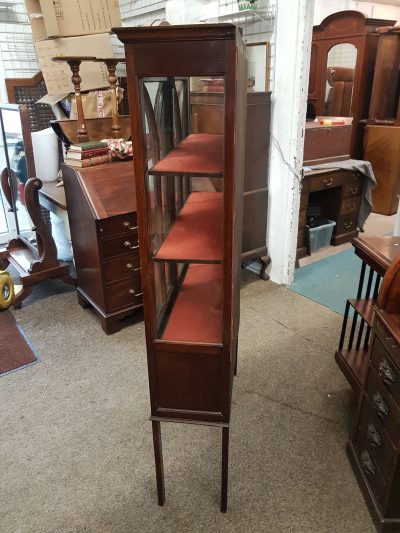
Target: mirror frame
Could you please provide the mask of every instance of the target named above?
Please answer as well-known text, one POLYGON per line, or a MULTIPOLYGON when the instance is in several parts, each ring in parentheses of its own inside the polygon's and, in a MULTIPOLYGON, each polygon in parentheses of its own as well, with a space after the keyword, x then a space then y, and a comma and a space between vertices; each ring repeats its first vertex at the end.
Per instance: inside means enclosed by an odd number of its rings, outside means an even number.
MULTIPOLYGON (((22 135, 22 139, 24 146, 28 179, 34 178, 36 173, 33 155, 33 151, 29 123, 29 110, 27 105, 21 104, 0 104, 0 125, 2 138, 4 145, 4 150, 8 174, 12 171, 10 163, 9 154, 7 149, 6 134, 3 117, 3 111, 7 110, 19 113, 22 135)), ((36 245, 32 244, 24 235, 20 233, 18 217, 16 206, 16 201, 14 188, 10 186, 10 194, 12 202, 12 210, 14 214, 17 234, 18 238, 28 247, 37 254, 39 253, 38 236, 36 231, 36 245)))

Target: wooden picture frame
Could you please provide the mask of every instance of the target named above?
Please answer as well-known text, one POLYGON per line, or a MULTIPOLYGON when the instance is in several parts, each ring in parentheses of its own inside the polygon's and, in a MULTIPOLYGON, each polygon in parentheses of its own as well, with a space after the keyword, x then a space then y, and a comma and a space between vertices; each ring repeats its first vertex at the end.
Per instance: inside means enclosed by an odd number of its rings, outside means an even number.
POLYGON ((270 44, 267 40, 263 42, 250 43, 246 44, 248 65, 248 79, 254 79, 254 91, 264 91, 268 92, 270 89, 270 44))

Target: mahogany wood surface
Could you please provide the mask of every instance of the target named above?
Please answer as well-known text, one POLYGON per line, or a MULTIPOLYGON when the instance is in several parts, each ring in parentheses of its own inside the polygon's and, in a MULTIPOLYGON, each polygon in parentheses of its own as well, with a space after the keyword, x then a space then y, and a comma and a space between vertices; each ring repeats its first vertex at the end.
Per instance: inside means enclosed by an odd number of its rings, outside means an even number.
MULTIPOLYGON (((138 219, 151 406, 158 498, 160 506, 164 503, 164 489, 160 429, 157 424, 160 420, 212 424, 217 424, 226 429, 230 420, 232 385, 236 358, 239 314, 240 239, 242 230, 243 176, 244 169, 243 146, 236 141, 243 135, 246 120, 245 93, 245 47, 235 25, 172 26, 113 29, 125 45, 130 112, 132 117, 132 129, 136 188, 138 201, 138 219), (220 265, 190 265, 186 273, 170 262, 160 270, 159 264, 152 261, 153 237, 150 220, 159 240, 165 239, 164 227, 172 234, 172 228, 178 227, 180 209, 188 197, 188 185, 192 175, 206 176, 210 174, 203 157, 200 168, 190 167, 187 160, 183 166, 167 160, 176 152, 176 143, 190 134, 187 107, 177 114, 177 100, 173 76, 213 76, 224 77, 224 105, 221 152, 222 164, 217 171, 223 181, 223 237, 221 245, 222 269, 220 265), (190 308, 198 325, 195 342, 156 340, 160 324, 166 323, 166 336, 184 335, 183 328, 175 318, 190 308), (160 180, 154 176, 154 194, 147 190, 148 136, 143 120, 145 112, 151 136, 159 135, 151 153, 153 167, 161 172, 160 180), (161 81, 154 106, 147 94, 146 82, 152 79, 161 81), (201 272, 212 272, 206 289, 199 291, 205 278, 191 275, 201 272), (221 293, 222 309, 215 301, 209 308, 209 298, 218 295, 218 286, 221 293), (214 329, 218 322, 212 314, 214 306, 221 319, 217 334, 214 329), (220 282, 216 283, 214 273, 221 270, 220 282), (187 172, 185 186, 179 175, 187 172), (209 345, 208 341, 218 339, 219 345, 209 345)), ((226 512, 228 444, 228 432, 224 431, 222 450, 221 511, 226 512)))
POLYGON ((397 255, 390 265, 383 279, 376 307, 370 347, 368 355, 365 376, 361 383, 361 392, 357 411, 348 448, 350 461, 378 531, 383 532, 400 532, 400 508, 398 504, 400 496, 400 336, 400 255, 397 255))
POLYGON ((364 186, 364 177, 361 173, 336 168, 328 169, 314 170, 305 173, 302 182, 297 245, 297 260, 310 253, 306 226, 308 205, 311 200, 318 202, 322 208, 321 215, 336 222, 331 240, 331 244, 336 246, 350 241, 358 235, 358 217, 364 186))
MULTIPOLYGON (((270 137, 270 92, 248 92, 247 97, 245 149, 244 195, 243 204, 242 260, 250 260, 257 257, 261 263, 260 278, 269 280, 269 276, 265 274, 265 270, 270 262, 266 241, 268 209, 268 168, 270 137)), ((209 93, 191 92, 190 101, 192 124, 196 132, 223 134, 223 115, 224 93, 209 93)), ((213 184, 216 188, 218 184, 214 180, 213 184)))
POLYGON ((394 22, 390 20, 368 19, 359 11, 341 11, 325 18, 319 26, 314 26, 313 31, 308 99, 309 103, 313 104, 317 115, 322 115, 325 100, 327 61, 328 52, 335 44, 344 43, 353 44, 357 49, 357 57, 355 69, 351 113, 353 117, 353 125, 350 152, 351 157, 362 160, 362 126, 359 121, 368 118, 369 106, 372 87, 376 53, 378 41, 378 35, 373 33, 377 26, 392 26, 394 22))
POLYGON ((400 192, 400 126, 376 125, 368 125, 365 127, 364 140, 364 159, 370 161, 376 178, 377 184, 371 191, 373 204, 373 211, 380 214, 391 215, 397 212, 399 200, 398 195, 400 192))
POLYGON ((400 126, 400 102, 399 98, 400 68, 400 31, 393 29, 387 32, 379 34, 372 91, 370 103, 368 123, 385 124, 391 123, 400 126))
POLYGON ((172 341, 209 343, 214 344, 221 343, 222 319, 222 265, 189 265, 186 275, 162 336, 163 340, 172 341), (196 302, 195 307, 192 302, 196 302))
POLYGON ((201 134, 192 134, 185 138, 175 149, 170 152, 150 169, 150 174, 171 175, 188 174, 195 176, 202 176, 221 177, 223 168, 222 154, 223 142, 223 135, 199 133, 201 134))
POLYGON ((90 306, 99 317, 103 329, 108 335, 120 329, 122 319, 141 309, 142 301, 137 235, 136 204, 132 160, 84 168, 76 168, 65 165, 62 167, 74 255, 78 284, 78 301, 84 307, 90 306))
POLYGON ((215 192, 192 192, 188 198, 168 235, 155 256, 156 260, 163 261, 168 260, 186 262, 220 262, 222 258, 223 228, 223 193, 215 192))

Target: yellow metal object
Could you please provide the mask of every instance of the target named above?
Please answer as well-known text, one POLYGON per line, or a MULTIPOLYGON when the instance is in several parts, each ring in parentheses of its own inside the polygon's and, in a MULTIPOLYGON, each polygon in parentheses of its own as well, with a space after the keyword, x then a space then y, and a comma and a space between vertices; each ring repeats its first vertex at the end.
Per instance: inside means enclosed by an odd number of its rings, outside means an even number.
POLYGON ((9 308, 12 304, 14 297, 14 285, 11 277, 9 273, 4 271, 0 271, 0 310, 4 310, 9 308))

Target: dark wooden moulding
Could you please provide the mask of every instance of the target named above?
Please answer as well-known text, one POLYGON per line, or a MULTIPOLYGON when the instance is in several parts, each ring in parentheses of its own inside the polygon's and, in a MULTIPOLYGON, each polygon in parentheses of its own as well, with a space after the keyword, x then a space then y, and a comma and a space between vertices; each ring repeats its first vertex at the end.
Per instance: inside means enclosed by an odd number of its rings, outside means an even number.
POLYGON ((370 344, 362 375, 357 413, 347 450, 350 461, 378 532, 400 532, 400 393, 400 257, 398 253, 384 276, 374 310, 370 344))
MULTIPOLYGON (((125 45, 130 112, 132 119, 133 154, 137 197, 141 265, 153 436, 159 506, 165 501, 160 421, 181 422, 210 425, 222 428, 221 512, 227 511, 229 429, 233 378, 236 362, 239 319, 239 294, 244 162, 243 145, 235 145, 235 139, 242 139, 246 121, 245 66, 245 48, 238 29, 231 24, 168 26, 140 28, 115 28, 115 33, 125 45), (185 209, 193 214, 196 208, 196 193, 190 194, 191 176, 206 176, 223 180, 223 192, 210 193, 222 197, 211 204, 217 206, 212 215, 223 221, 222 237, 215 257, 209 257, 210 249, 207 243, 207 227, 197 226, 197 233, 186 235, 188 242, 199 241, 197 257, 191 256, 190 250, 182 257, 182 248, 178 246, 180 257, 172 258, 165 239, 161 257, 152 257, 152 244, 148 231, 150 212, 150 197, 146 194, 147 142, 144 124, 145 114, 151 131, 157 128, 158 113, 151 114, 151 102, 143 84, 150 78, 164 80, 172 84, 171 109, 177 97, 173 79, 179 77, 188 81, 189 76, 210 77, 224 77, 224 115, 223 156, 218 167, 203 167, 209 161, 208 154, 203 161, 187 159, 186 172, 176 170, 167 154, 149 173, 162 178, 168 189, 175 182, 175 193, 168 195, 173 219, 184 220, 185 209), (163 317, 156 313, 155 268, 175 273, 175 284, 163 317), (193 332, 183 328, 179 318, 190 312, 198 325, 193 332), (199 258, 201 241, 205 256, 199 258), (196 285, 205 288, 199 292, 195 290, 196 285), (179 336, 184 339, 187 334, 190 340, 177 340, 179 336)), ((179 126, 180 151, 188 149, 193 140, 189 114, 188 95, 184 100, 182 122, 179 126)), ((155 163, 160 159, 159 148, 170 154, 176 150, 176 137, 158 138, 159 143, 152 154, 155 163)), ((217 237, 209 233, 210 240, 217 237)))

